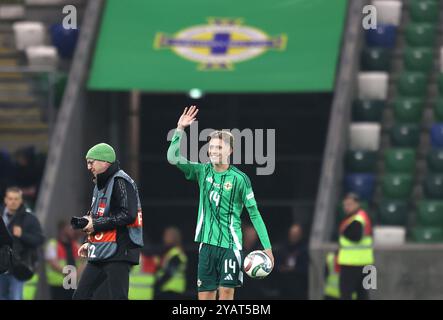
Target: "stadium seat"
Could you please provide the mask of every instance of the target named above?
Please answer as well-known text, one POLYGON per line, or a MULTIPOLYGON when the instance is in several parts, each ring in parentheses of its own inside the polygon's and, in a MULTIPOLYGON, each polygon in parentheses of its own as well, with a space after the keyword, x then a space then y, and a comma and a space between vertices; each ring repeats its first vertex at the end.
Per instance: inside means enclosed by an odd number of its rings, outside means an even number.
POLYGON ((439 4, 433 1, 428 1, 425 0, 421 1, 412 1, 409 5, 409 9, 411 20, 414 22, 423 22, 436 23, 438 20, 440 11, 439 8, 439 4))
POLYGON ((414 23, 410 23, 406 28, 406 41, 408 46, 421 47, 433 47, 435 42, 436 36, 436 28, 434 25, 421 23, 418 24, 414 23))
POLYGON ((396 123, 418 123, 422 120, 423 110, 423 100, 418 98, 401 97, 394 100, 394 115, 396 123))
POLYGON ((424 200, 419 202, 418 207, 418 220, 421 226, 433 226, 438 225, 443 226, 443 201, 424 200))
POLYGON ((361 150, 376 151, 379 149, 380 139, 380 135, 381 125, 377 123, 351 123, 350 128, 350 150, 361 150))
POLYGON ((378 220, 380 224, 387 225, 398 225, 403 226, 407 224, 408 216, 408 206, 407 202, 403 201, 393 200, 383 200, 380 204, 378 212, 378 220))
POLYGON ((427 77, 425 74, 417 72, 404 72, 399 75, 398 81, 398 89, 399 93, 403 96, 414 97, 421 97, 426 94, 427 86, 427 77))
POLYGON ((419 144, 420 138, 420 134, 418 126, 415 124, 395 124, 391 130, 391 142, 394 147, 415 147, 419 144))
POLYGON ((413 228, 412 233, 413 239, 415 242, 422 243, 431 243, 442 242, 443 240, 443 229, 440 227, 434 226, 436 227, 430 227, 421 226, 413 228))
POLYGON ((404 59, 405 69, 409 71, 429 72, 433 66, 433 60, 434 54, 432 48, 427 48, 407 47, 404 52, 404 59))
POLYGON ((412 174, 415 169, 416 158, 416 154, 415 150, 406 148, 395 148, 386 150, 385 155, 385 163, 386 171, 390 173, 403 173, 412 174))
POLYGON ((413 179, 412 175, 404 174, 387 174, 383 176, 383 197, 386 199, 392 199, 405 200, 409 198, 411 194, 413 186, 413 179))
POLYGON ((47 67, 56 68, 58 63, 58 56, 56 48, 51 46, 31 46, 26 49, 26 55, 30 66, 37 67, 47 67))
POLYGON ((388 91, 388 81, 389 77, 387 72, 360 72, 358 75, 358 86, 359 98, 363 99, 386 100, 388 91))
POLYGON ((433 113, 435 122, 443 122, 443 98, 438 98, 435 103, 433 113))
POLYGON ((427 158, 428 170, 433 173, 443 173, 443 149, 433 149, 428 153, 427 158))
POLYGON ((425 195, 427 199, 432 199, 439 200, 443 199, 443 174, 428 174, 425 179, 424 184, 424 189, 425 195))
POLYGON ((4 21, 9 20, 17 20, 24 19, 26 16, 25 12, 25 8, 22 4, 16 3, 18 4, 8 3, 3 3, 5 4, 0 4, 0 20, 4 21))
POLYGON ((62 24, 55 24, 51 26, 50 31, 52 42, 57 49, 59 54, 63 58, 68 58, 68 59, 72 58, 74 53, 79 33, 79 29, 65 29, 62 24))
POLYGON ((363 199, 369 201, 371 200, 374 192, 375 184, 375 178, 374 174, 360 173, 354 174, 347 174, 345 177, 345 192, 353 192, 359 195, 363 199))
POLYGON ((391 48, 395 46, 396 40, 397 30, 396 26, 392 25, 385 25, 379 24, 376 29, 372 29, 366 30, 366 44, 371 47, 380 47, 391 48))
POLYGON ((19 50, 23 50, 30 46, 39 46, 44 45, 45 35, 45 29, 43 23, 39 22, 33 22, 28 21, 24 22, 14 22, 13 26, 16 48, 19 50))
POLYGON ((385 102, 381 100, 357 100, 353 102, 352 116, 352 120, 356 122, 381 122, 384 108, 385 106, 385 102))
POLYGON ((374 244, 377 246, 391 246, 402 245, 405 243, 406 235, 406 228, 401 226, 376 226, 373 228, 373 232, 374 244))
POLYGON ((391 63, 391 58, 389 49, 372 47, 368 47, 363 49, 361 59, 361 69, 365 71, 389 71, 391 63))
POLYGON ((390 24, 395 26, 399 26, 401 20, 402 6, 402 1, 382 0, 383 1, 378 1, 373 1, 372 3, 377 9, 377 23, 384 24, 390 24))
POLYGON ((443 148, 443 123, 437 123, 433 125, 430 130, 431 144, 433 148, 443 148))
POLYGON ((346 154, 346 171, 349 173, 370 173, 375 171, 376 167, 377 154, 373 151, 367 151, 357 150, 359 151, 348 150, 346 154))

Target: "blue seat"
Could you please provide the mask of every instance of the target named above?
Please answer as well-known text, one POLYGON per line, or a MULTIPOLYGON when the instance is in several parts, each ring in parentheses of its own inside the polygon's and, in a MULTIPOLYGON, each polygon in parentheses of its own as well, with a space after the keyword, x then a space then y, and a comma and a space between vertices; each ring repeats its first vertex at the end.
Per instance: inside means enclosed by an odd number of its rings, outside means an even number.
POLYGON ((374 192, 375 186, 375 174, 359 173, 357 174, 347 174, 345 177, 345 192, 353 192, 359 195, 362 199, 367 200, 371 200, 374 192))
POLYGON ((443 148, 443 123, 436 123, 431 127, 430 134, 431 140, 431 144, 433 148, 443 148))
POLYGON ((376 29, 371 29, 366 31, 366 42, 368 46, 373 47, 380 47, 391 48, 395 46, 396 40, 397 28, 393 25, 378 25, 376 29))
POLYGON ((62 24, 55 24, 50 27, 50 32, 53 45, 57 48, 59 55, 63 58, 71 59, 73 56, 77 42, 79 34, 79 29, 65 29, 62 24))

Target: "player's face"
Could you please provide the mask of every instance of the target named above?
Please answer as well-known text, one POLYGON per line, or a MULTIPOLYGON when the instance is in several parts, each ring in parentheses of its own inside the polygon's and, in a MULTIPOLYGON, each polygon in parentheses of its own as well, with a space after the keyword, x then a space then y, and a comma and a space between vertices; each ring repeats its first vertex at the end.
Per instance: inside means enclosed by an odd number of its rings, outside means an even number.
POLYGON ((96 177, 97 175, 102 173, 106 171, 110 164, 107 162, 96 160, 91 159, 87 159, 87 167, 90 172, 96 177))
POLYGON ((13 211, 15 212, 22 204, 23 203, 22 196, 20 193, 16 192, 8 192, 5 197, 4 199, 5 205, 8 210, 9 211, 13 211))
POLYGON ((212 164, 228 164, 228 160, 230 155, 232 152, 231 148, 228 143, 219 138, 212 138, 209 143, 209 157, 212 164))

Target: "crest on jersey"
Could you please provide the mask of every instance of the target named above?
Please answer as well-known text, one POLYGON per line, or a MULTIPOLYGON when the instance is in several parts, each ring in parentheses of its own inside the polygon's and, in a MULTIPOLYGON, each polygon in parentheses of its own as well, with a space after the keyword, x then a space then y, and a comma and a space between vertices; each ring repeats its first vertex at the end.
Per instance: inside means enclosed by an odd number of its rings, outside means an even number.
POLYGON ((233 18, 208 18, 208 23, 189 27, 179 31, 174 35, 168 35, 160 32, 155 35, 154 46, 155 49, 170 49, 176 54, 185 59, 193 61, 198 63, 198 70, 206 70, 229 71, 234 69, 234 63, 241 62, 255 58, 269 50, 276 50, 281 51, 285 50, 287 41, 287 36, 283 34, 271 37, 263 31, 257 28, 244 25, 243 19, 233 18))
POLYGON ((231 190, 233 185, 232 184, 231 182, 228 182, 224 183, 224 189, 227 191, 231 190))

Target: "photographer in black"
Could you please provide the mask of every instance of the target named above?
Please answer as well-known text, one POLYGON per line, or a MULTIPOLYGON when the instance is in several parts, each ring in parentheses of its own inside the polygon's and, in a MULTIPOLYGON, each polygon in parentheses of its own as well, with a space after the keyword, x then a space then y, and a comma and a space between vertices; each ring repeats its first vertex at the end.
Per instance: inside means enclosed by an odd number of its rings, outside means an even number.
POLYGON ((90 214, 79 220, 74 218, 71 222, 74 228, 80 226, 87 218, 87 224, 82 230, 88 234, 88 241, 79 248, 79 256, 88 258, 88 262, 84 270, 77 289, 74 294, 73 300, 97 298, 97 292, 104 287, 107 292, 106 297, 99 296, 103 299, 128 299, 130 266, 139 264, 140 249, 143 245, 142 228, 142 217, 141 206, 135 182, 120 168, 113 148, 107 144, 101 143, 91 148, 86 155, 87 167, 95 178, 96 184, 93 192, 92 203, 90 214))

